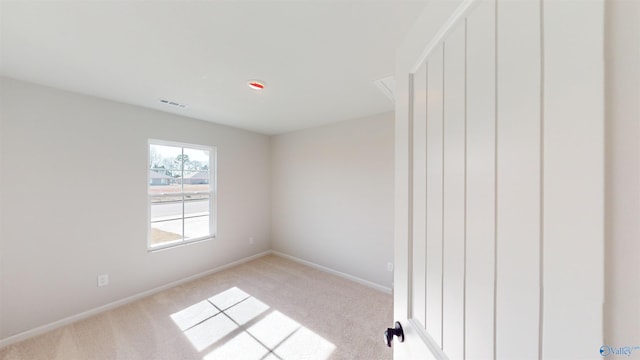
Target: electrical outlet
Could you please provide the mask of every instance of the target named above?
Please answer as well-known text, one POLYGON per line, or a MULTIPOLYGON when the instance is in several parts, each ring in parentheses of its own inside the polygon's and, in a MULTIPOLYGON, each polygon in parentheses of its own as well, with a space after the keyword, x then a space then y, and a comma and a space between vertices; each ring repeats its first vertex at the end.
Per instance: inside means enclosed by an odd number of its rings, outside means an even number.
POLYGON ((107 286, 109 282, 108 274, 101 274, 103 275, 98 275, 97 280, 97 286, 100 287, 107 286))
POLYGON ((250 237, 249 240, 249 244, 252 245, 253 245, 255 241, 254 242, 254 237, 250 237))
POLYGON ((394 264, 390 262, 388 263, 387 264, 387 271, 389 272, 393 272, 394 268, 394 264))

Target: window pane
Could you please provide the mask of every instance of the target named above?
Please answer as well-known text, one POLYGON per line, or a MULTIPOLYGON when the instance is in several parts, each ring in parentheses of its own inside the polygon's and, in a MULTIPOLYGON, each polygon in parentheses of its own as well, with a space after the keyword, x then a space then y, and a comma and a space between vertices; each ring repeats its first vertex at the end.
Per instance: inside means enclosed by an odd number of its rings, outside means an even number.
POLYGON ((182 239, 182 219, 177 220, 173 220, 156 222, 152 222, 151 225, 150 243, 152 247, 165 244, 172 242, 180 242, 182 239))
POLYGON ((173 184, 176 181, 173 181, 172 172, 163 168, 149 168, 149 185, 153 187, 158 186, 164 186, 173 184))
POLYGON ((150 169, 181 170, 182 166, 181 160, 182 158, 182 148, 180 147, 152 144, 150 144, 150 154, 149 163, 150 169))
POLYGON ((149 193, 154 194, 173 193, 182 191, 180 180, 182 174, 180 158, 182 160, 182 148, 180 147, 151 144, 150 147, 149 170, 149 193))
POLYGON ((184 169, 190 171, 209 170, 210 155, 209 151, 205 150, 194 149, 188 148, 184 148, 184 169))
POLYGON ((169 197, 160 197, 152 199, 151 210, 151 222, 157 222, 169 220, 181 219, 183 214, 182 196, 171 196, 169 197))
POLYGON ((185 198, 184 209, 185 217, 191 217, 205 215, 209 215, 210 205, 210 200, 207 194, 203 194, 197 198, 185 198))
POLYGON ((185 239, 204 237, 210 235, 210 230, 209 226, 210 222, 210 200, 208 197, 202 198, 196 199, 185 199, 185 239))
POLYGON ((202 170, 200 171, 185 171, 183 180, 184 186, 184 192, 209 192, 209 170, 202 170))
POLYGON ((149 186, 148 190, 150 194, 164 194, 177 193, 182 191, 182 187, 178 180, 170 177, 162 178, 162 175, 158 176, 152 171, 150 171, 149 175, 149 186))
POLYGON ((185 218, 185 240, 196 238, 201 238, 210 235, 209 224, 209 215, 205 215, 192 218, 185 218))

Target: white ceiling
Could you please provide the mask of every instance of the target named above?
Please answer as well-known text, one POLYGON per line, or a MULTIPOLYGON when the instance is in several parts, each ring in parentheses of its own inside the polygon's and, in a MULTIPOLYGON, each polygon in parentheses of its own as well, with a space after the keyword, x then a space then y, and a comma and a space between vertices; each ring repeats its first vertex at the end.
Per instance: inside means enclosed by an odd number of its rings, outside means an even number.
POLYGON ((2 1, 0 5, 0 75, 264 133, 275 134, 388 111, 394 107, 391 101, 374 85, 374 81, 393 74, 396 47, 426 4, 426 0, 409 1, 393 0, 353 1, 320 0, 294 1, 39 1, 2 1), (250 79, 263 79, 268 88, 261 92, 249 89, 245 83, 250 79), (160 98, 187 104, 184 109, 162 104, 160 98))

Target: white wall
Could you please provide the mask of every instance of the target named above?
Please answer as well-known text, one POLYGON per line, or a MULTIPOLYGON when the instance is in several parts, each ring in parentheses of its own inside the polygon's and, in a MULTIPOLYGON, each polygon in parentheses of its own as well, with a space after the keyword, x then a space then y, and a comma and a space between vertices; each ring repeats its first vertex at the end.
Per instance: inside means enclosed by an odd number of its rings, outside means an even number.
POLYGON ((607 145, 606 152, 607 169, 606 184, 607 197, 606 206, 606 271, 605 342, 612 346, 640 346, 640 68, 640 2, 613 0, 606 2, 606 90, 607 145))
POLYGON ((164 113, 7 79, 0 78, 1 119, 1 182, 2 240, 1 322, 0 339, 196 274, 269 249, 270 203, 269 137, 262 135, 164 113), (218 237, 214 240, 153 253, 148 252, 146 243, 147 221, 147 142, 149 138, 216 146, 218 155, 218 237), (109 273, 110 285, 97 289, 96 275, 109 273), (256 243, 250 247, 248 237, 255 237, 256 243))
POLYGON ((272 249, 387 287, 391 287, 392 274, 386 270, 386 264, 393 261, 393 113, 387 113, 272 137, 272 249))

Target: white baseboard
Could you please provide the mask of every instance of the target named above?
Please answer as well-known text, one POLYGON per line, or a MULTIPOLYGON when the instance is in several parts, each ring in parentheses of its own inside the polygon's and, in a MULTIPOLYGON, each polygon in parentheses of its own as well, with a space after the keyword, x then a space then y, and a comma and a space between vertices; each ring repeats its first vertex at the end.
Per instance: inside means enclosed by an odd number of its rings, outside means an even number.
POLYGON ((278 256, 297 262, 322 271, 341 277, 372 288, 388 294, 392 294, 392 289, 367 280, 362 279, 318 264, 305 260, 286 254, 273 250, 270 252, 278 256))
POLYGON ((0 348, 22 341, 27 339, 53 330, 58 328, 87 318, 98 314, 121 306, 168 289, 197 279, 244 263, 270 254, 273 252, 269 250, 264 252, 244 258, 222 266, 179 280, 154 288, 99 307, 44 325, 38 327, 0 340, 0 348))

